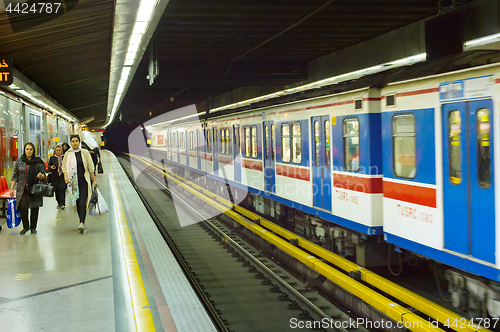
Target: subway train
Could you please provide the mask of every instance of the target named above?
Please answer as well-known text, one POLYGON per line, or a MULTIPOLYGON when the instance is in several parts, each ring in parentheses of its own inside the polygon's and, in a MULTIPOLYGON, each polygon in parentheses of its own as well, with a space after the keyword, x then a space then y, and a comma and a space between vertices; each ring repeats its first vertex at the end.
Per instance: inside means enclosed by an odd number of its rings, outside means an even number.
POLYGON ((166 163, 177 172, 227 196, 227 183, 233 188, 232 198, 254 208, 257 212, 273 217, 298 233, 343 256, 350 257, 365 266, 387 264, 394 275, 400 259, 432 261, 437 276, 447 279, 448 290, 443 290, 457 309, 468 310, 472 316, 500 316, 500 252, 500 218, 496 211, 499 204, 500 148, 500 71, 499 54, 495 52, 471 52, 393 69, 351 80, 223 112, 209 112, 204 116, 173 121, 165 126, 150 126, 153 148, 164 150, 166 163), (247 190, 248 194, 242 198, 240 190, 247 190))
POLYGON ((41 157, 44 161, 48 161, 49 156, 51 155, 56 144, 69 141, 70 134, 79 133, 79 127, 67 119, 54 115, 22 98, 0 89, 0 176, 5 176, 10 184, 13 167, 16 160, 24 153, 23 149, 25 142, 31 142, 35 145, 36 155, 41 157))

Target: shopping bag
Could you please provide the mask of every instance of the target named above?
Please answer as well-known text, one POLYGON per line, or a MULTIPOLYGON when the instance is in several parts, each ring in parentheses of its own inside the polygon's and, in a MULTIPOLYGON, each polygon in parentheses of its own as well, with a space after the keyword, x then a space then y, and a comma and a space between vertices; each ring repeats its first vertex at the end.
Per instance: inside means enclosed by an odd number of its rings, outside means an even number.
POLYGON ((103 174, 103 167, 101 161, 99 161, 97 167, 98 165, 98 174, 103 174))
POLYGON ((99 187, 94 187, 94 191, 98 192, 97 193, 97 202, 93 204, 89 204, 89 215, 93 216, 97 218, 104 214, 110 213, 109 212, 109 208, 98 188, 99 187))
POLYGON ((20 212, 16 209, 16 199, 11 197, 8 201, 7 207, 6 220, 8 228, 13 228, 19 226, 19 225, 21 221, 21 216, 20 212))

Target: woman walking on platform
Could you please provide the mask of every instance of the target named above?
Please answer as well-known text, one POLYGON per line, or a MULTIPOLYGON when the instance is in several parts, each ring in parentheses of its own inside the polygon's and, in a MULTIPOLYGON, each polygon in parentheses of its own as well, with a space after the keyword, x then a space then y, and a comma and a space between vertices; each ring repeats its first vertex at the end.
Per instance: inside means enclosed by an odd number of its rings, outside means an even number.
POLYGON ((65 193, 67 186, 64 180, 64 176, 62 168, 63 162, 63 149, 61 144, 57 144, 55 148, 55 154, 50 157, 48 167, 51 173, 49 177, 55 192, 56 199, 58 203, 57 209, 65 209, 65 193))
POLYGON ((89 152, 81 147, 80 143, 81 141, 79 135, 71 135, 70 141, 71 147, 65 154, 62 167, 66 184, 70 184, 71 194, 70 193, 72 203, 76 208, 79 218, 80 223, 79 228, 80 233, 84 234, 86 213, 87 207, 89 203, 91 190, 90 178, 96 187, 98 185, 95 178, 93 162, 89 152))
POLYGON ((14 188, 17 182, 16 195, 16 207, 20 212, 23 225, 23 229, 19 234, 25 234, 30 228, 32 234, 36 234, 36 231, 39 209, 43 204, 43 196, 35 196, 30 193, 32 186, 36 183, 37 179, 44 179, 45 166, 43 160, 40 158, 35 156, 35 147, 33 143, 29 142, 24 145, 24 154, 15 162, 10 190, 10 196, 14 196, 14 188), (28 210, 31 209, 31 218, 28 220, 28 210))

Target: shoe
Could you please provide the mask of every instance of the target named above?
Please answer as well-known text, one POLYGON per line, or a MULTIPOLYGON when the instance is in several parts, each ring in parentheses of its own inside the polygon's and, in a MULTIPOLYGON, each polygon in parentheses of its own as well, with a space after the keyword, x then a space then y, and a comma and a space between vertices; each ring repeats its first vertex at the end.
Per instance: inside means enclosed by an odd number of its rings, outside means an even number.
POLYGON ((84 224, 80 224, 79 227, 80 234, 83 234, 84 232, 84 228, 85 230, 84 224))
POLYGON ((61 209, 61 206, 59 205, 58 204, 57 209, 61 209))
POLYGON ((34 229, 32 229, 31 232, 31 234, 37 234, 37 231, 34 229))
POLYGON ((61 205, 61 210, 64 210, 65 208, 64 204, 62 207, 61 205))
POLYGON ((26 233, 29 229, 24 229, 19 233, 22 235, 26 233))

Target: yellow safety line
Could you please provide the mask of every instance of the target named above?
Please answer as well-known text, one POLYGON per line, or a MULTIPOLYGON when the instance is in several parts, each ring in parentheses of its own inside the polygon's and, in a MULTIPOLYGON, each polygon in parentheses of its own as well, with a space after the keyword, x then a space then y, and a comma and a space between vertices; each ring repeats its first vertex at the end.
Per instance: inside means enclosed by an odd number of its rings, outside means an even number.
MULTIPOLYGON (((288 254, 324 276, 335 282, 348 291, 359 297, 395 320, 404 322, 413 321, 422 326, 408 328, 413 331, 424 330, 438 332, 442 330, 430 325, 430 322, 425 320, 408 310, 394 303, 385 297, 342 273, 316 258, 289 243, 263 228, 250 222, 244 221, 245 218, 222 205, 214 202, 209 198, 187 185, 189 181, 174 174, 175 178, 159 167, 153 164, 162 173, 176 183, 223 213, 229 216, 267 241, 275 245, 288 254)), ((430 301, 421 296, 402 287, 358 265, 275 224, 264 218, 260 218, 260 224, 288 240, 297 239, 300 246, 348 272, 359 270, 364 281, 397 298, 407 304, 442 323, 448 322, 450 328, 456 327, 456 331, 470 332, 479 331, 486 332, 490 331, 445 308, 430 301)), ((148 164, 152 164, 144 158, 130 155, 148 164)), ((253 212, 247 211, 248 215, 255 218, 253 212)), ((237 212, 242 213, 243 208, 239 207, 237 212)), ((211 192, 211 196, 217 196, 211 192)))
POLYGON ((113 196, 115 200, 114 203, 117 220, 117 224, 122 245, 123 253, 127 275, 130 291, 135 323, 137 331, 156 331, 152 314, 149 308, 144 308, 149 305, 146 293, 132 238, 129 228, 116 178, 116 174, 114 170, 111 166, 111 158, 108 158, 109 172, 113 175, 112 186, 114 192, 113 196))

